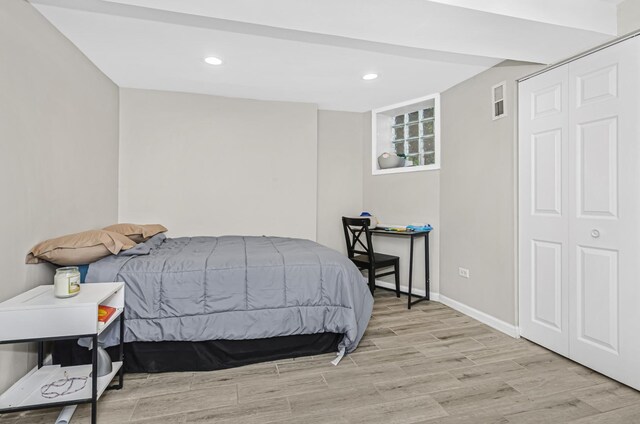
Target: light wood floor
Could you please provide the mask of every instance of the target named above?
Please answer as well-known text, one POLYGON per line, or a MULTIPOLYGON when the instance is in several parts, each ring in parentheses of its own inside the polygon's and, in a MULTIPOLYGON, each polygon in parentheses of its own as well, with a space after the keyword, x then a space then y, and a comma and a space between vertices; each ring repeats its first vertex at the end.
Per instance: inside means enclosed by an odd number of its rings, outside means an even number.
MULTIPOLYGON (((396 299, 391 292, 377 290, 373 319, 357 352, 345 358, 337 368, 329 364, 334 354, 261 364, 216 372, 127 375, 124 390, 107 392, 99 404, 99 423, 232 423, 245 424, 270 423, 337 424, 360 423, 475 423, 640 423, 640 393, 522 339, 512 339, 439 303, 422 303, 410 311, 406 310, 406 298, 396 299)), ((0 417, 0 423, 52 423, 58 412, 49 410, 0 417)), ((80 407, 72 423, 88 423, 89 408, 80 407)))

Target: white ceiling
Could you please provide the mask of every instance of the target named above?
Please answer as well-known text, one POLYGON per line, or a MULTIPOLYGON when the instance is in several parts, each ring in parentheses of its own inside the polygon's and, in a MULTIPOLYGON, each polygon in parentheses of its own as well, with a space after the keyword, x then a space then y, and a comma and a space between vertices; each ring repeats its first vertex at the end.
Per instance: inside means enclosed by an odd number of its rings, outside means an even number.
POLYGON ((444 90, 506 59, 550 63, 612 38, 616 31, 616 0, 344 0, 31 0, 32 4, 118 85, 125 87, 178 91, 257 99, 316 103, 323 109, 363 111, 444 90), (218 56, 224 61, 222 66, 214 67, 203 63, 204 56, 218 56), (373 72, 379 74, 378 80, 362 81, 361 75, 373 72))

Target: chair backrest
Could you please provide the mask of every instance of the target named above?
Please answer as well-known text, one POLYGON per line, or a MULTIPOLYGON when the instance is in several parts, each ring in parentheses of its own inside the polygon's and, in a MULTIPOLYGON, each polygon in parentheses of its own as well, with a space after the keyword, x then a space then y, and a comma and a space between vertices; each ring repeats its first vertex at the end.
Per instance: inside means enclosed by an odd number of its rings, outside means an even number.
POLYGON ((357 254, 362 254, 367 255, 371 264, 374 264, 374 253, 371 236, 369 229, 370 222, 369 218, 356 218, 342 217, 343 226, 348 255, 349 258, 353 258, 357 254))

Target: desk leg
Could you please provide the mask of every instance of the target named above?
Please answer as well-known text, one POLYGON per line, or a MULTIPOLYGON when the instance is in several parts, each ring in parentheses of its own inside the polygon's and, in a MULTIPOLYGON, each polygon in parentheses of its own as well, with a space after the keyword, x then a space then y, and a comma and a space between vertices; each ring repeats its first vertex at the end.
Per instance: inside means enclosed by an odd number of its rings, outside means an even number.
POLYGON ((412 302, 411 300, 412 282, 412 270, 413 248, 413 236, 411 237, 410 270, 409 295, 409 302, 408 309, 411 309, 411 306, 420 302, 430 300, 430 281, 429 258, 429 234, 427 233, 424 235, 425 243, 425 296, 422 296, 418 299, 412 302))
POLYGON ((430 280, 429 257, 429 233, 427 233, 424 239, 425 241, 425 245, 424 249, 425 253, 425 292, 426 290, 425 296, 426 300, 430 300, 430 280))
POLYGON ((42 341, 38 341, 37 344, 38 365, 38 369, 43 367, 44 359, 44 342, 42 341))
POLYGON ((92 338, 92 372, 91 377, 92 377, 91 418, 91 424, 97 424, 97 364, 98 358, 97 354, 98 340, 98 336, 94 335, 92 338))
POLYGON ((124 367, 124 334, 125 328, 124 323, 125 319, 124 314, 124 309, 120 317, 120 335, 119 358, 122 363, 121 367, 119 371, 119 380, 118 389, 123 389, 124 367))
POLYGON ((123 388, 124 372, 124 333, 125 329, 124 324, 124 316, 125 312, 124 309, 120 317, 119 330, 120 334, 119 355, 119 360, 123 363, 118 373, 118 383, 113 385, 109 385, 105 390, 119 390, 123 388))
POLYGON ((410 237, 410 247, 409 268, 409 272, 408 295, 408 309, 411 309, 412 300, 412 288, 413 266, 413 260, 414 242, 414 238, 412 234, 410 237))

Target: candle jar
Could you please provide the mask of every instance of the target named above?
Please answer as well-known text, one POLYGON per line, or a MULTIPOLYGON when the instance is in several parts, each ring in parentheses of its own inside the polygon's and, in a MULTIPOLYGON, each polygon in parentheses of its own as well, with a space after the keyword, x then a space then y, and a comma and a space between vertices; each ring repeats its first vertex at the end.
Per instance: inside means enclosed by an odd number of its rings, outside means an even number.
POLYGON ((78 294, 80 290, 80 273, 78 267, 73 266, 69 267, 58 268, 54 277, 54 295, 59 298, 66 298, 74 296, 78 294))

